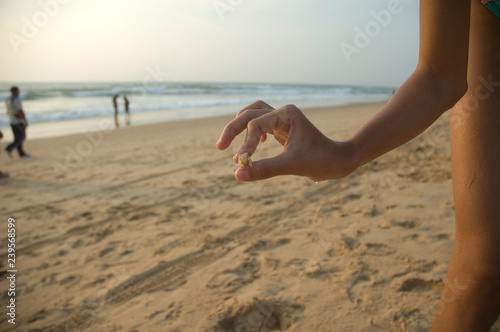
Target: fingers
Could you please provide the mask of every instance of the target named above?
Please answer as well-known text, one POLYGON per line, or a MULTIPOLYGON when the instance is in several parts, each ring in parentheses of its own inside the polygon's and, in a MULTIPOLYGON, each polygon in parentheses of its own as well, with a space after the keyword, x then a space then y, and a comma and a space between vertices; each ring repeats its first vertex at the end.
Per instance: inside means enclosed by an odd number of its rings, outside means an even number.
MULTIPOLYGON (((274 110, 273 112, 268 112, 259 116, 254 118, 248 122, 247 127, 247 133, 245 141, 238 151, 238 154, 247 153, 251 156, 255 151, 258 145, 262 140, 263 136, 266 136, 274 131, 279 125, 279 119, 274 110)), ((241 115, 245 117, 245 114, 241 115)))
POLYGON ((246 129, 249 122, 252 120, 272 111, 272 109, 254 110, 247 109, 226 125, 219 139, 216 144, 216 147, 221 150, 225 149, 229 146, 236 136, 246 129))
POLYGON ((254 162, 252 167, 248 166, 244 166, 240 167, 236 170, 235 176, 238 181, 252 181, 265 179, 280 175, 289 174, 289 169, 290 162, 288 156, 285 154, 281 154, 277 156, 269 159, 265 159, 254 162))
POLYGON ((249 121, 254 118, 261 115, 274 110, 274 108, 268 104, 260 100, 259 100, 247 106, 238 112, 235 119, 228 124, 224 129, 219 139, 216 144, 216 147, 221 150, 225 149, 229 146, 233 139, 245 129, 248 122, 249 121), (240 117, 243 113, 247 117, 240 117), (248 111, 252 111, 253 114, 249 114, 248 111), (256 112, 254 111, 266 111, 264 112, 256 112))
POLYGON ((247 110, 252 110, 267 109, 274 110, 274 108, 268 104, 261 100, 259 100, 247 106, 238 112, 236 117, 240 116, 241 114, 247 110))
MULTIPOLYGON (((254 118, 248 122, 247 129, 247 136, 245 141, 238 153, 240 154, 245 152, 251 155, 255 152, 258 144, 262 141, 262 137, 267 134, 273 134, 276 139, 284 146, 285 146, 289 133, 298 116, 302 115, 301 111, 293 105, 287 105, 281 108, 254 118)), ((241 115, 244 116, 245 112, 241 115)))
POLYGON ((292 150, 286 149, 289 142, 289 135, 296 136, 299 132, 299 137, 294 140, 300 139, 304 122, 299 120, 305 118, 299 109, 293 105, 287 105, 275 111, 271 106, 261 101, 257 101, 243 109, 239 112, 235 119, 226 125, 216 145, 218 149, 223 150, 229 146, 236 136, 246 129, 247 132, 244 143, 233 158, 236 163, 240 154, 245 153, 252 155, 255 151, 259 143, 266 141, 267 134, 271 134, 284 146, 284 151, 279 155, 273 158, 261 160, 253 162, 253 167, 247 166, 243 166, 238 168, 235 174, 236 179, 240 181, 251 181, 265 179, 279 175, 304 173, 297 167, 297 161, 292 150))

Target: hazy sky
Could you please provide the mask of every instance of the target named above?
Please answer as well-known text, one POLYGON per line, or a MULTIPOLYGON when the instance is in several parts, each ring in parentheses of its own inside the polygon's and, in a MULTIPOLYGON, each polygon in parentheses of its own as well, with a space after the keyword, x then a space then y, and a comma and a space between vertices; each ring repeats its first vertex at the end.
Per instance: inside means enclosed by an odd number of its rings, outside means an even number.
POLYGON ((418 0, 143 0, 139 1, 123 0, 0 0, 0 81, 12 83, 31 81, 141 81, 157 69, 171 81, 274 82, 385 85, 398 85, 413 71, 417 60, 418 44, 418 0))

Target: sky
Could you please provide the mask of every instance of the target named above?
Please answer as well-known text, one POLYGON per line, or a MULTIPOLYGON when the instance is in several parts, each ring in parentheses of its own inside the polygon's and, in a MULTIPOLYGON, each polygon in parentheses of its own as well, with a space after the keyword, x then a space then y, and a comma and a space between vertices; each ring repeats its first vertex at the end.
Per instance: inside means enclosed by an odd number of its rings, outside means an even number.
POLYGON ((154 72, 163 75, 167 81, 206 82, 266 82, 394 86, 400 85, 414 70, 418 57, 418 0, 138 0, 0 0, 0 81, 5 82, 92 82, 143 81, 154 72))

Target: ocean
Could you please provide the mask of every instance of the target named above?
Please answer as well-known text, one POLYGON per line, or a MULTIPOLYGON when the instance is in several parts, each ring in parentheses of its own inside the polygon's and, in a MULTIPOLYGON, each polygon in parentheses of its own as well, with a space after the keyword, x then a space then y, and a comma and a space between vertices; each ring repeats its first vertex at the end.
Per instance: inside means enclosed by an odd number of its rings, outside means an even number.
MULTIPOLYGON (((299 103, 298 106, 319 106, 342 105, 352 103, 382 101, 389 99, 394 89, 387 87, 292 84, 250 83, 205 83, 165 82, 144 84, 139 82, 115 83, 82 83, 15 83, 20 88, 23 106, 30 124, 47 123, 98 117, 111 117, 114 113, 112 102, 113 95, 119 94, 118 104, 120 113, 124 112, 123 96, 127 96, 130 102, 130 111, 133 119, 134 114, 153 112, 160 112, 162 121, 176 120, 196 117, 200 118, 238 112, 239 108, 260 99, 278 107, 290 102, 299 103)), ((10 94, 11 83, 0 83, 0 127, 8 126, 9 122, 4 101, 10 94)))

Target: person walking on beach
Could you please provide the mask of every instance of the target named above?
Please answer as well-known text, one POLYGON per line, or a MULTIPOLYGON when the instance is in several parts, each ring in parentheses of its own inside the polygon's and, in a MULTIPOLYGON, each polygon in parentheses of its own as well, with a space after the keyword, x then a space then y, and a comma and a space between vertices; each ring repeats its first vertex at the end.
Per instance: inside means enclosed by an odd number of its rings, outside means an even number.
MULTIPOLYGON (((0 169, 0 179, 2 178, 6 178, 8 177, 8 173, 2 172, 0 169)), ((3 133, 0 129, 0 141, 3 137, 3 133)))
POLYGON ((116 128, 119 128, 118 115, 118 105, 117 100, 119 96, 120 95, 116 94, 113 97, 113 104, 115 113, 114 114, 115 124, 116 128))
POLYGON ((453 186, 455 204, 456 234, 445 284, 432 326, 432 331, 489 331, 500 314, 500 79, 500 2, 484 0, 420 0, 420 47, 418 63, 413 73, 379 112, 347 140, 340 142, 328 138, 313 125, 297 107, 290 105, 275 109, 263 101, 255 102, 239 112, 235 119, 226 125, 216 145, 218 149, 225 150, 237 135, 247 129, 247 137, 237 154, 253 154, 269 133, 284 147, 282 153, 272 158, 252 162, 254 167, 244 166, 237 168, 235 178, 241 181, 254 181, 287 174, 304 176, 314 181, 343 178, 363 165, 407 142, 420 134, 450 108, 450 120, 453 186))
POLYGON ((130 122, 129 105, 129 101, 126 95, 125 94, 123 98, 124 100, 125 113, 126 121, 126 125, 129 126, 130 126, 130 122))
POLYGON ((26 129, 28 125, 25 114, 22 108, 21 101, 19 97, 20 89, 14 85, 11 89, 11 95, 6 101, 6 105, 10 120, 10 124, 14 135, 14 142, 6 147, 6 151, 10 158, 12 155, 12 150, 17 149, 20 157, 24 158, 29 156, 23 149, 23 143, 26 137, 26 129))

